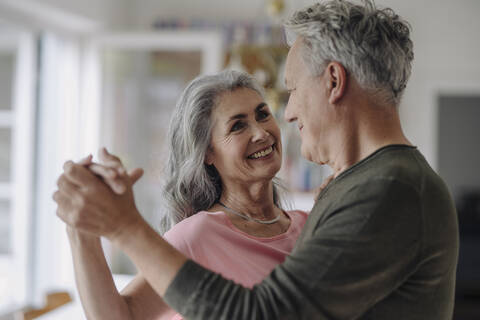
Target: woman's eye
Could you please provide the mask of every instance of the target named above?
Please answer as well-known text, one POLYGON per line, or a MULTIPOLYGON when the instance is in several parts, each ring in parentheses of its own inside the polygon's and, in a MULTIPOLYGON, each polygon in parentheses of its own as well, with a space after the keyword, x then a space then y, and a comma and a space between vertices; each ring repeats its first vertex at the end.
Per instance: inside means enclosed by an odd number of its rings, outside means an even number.
POLYGON ((244 126, 244 124, 240 121, 235 123, 234 124, 231 129, 231 132, 237 131, 243 128, 244 126))
POLYGON ((257 120, 263 120, 269 117, 270 113, 268 111, 264 110, 260 110, 257 115, 257 120))

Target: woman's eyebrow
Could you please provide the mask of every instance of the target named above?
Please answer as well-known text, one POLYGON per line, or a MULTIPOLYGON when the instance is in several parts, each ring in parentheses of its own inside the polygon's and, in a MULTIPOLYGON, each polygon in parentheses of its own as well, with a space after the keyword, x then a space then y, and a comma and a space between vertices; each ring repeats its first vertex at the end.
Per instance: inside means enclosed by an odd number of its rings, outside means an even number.
POLYGON ((255 109, 256 112, 261 110, 261 109, 267 105, 265 102, 261 102, 255 109))
POLYGON ((227 122, 227 123, 233 120, 242 119, 247 117, 247 115, 243 113, 242 114, 238 114, 230 117, 227 122))
MULTIPOLYGON (((239 119, 243 119, 247 117, 247 114, 241 113, 242 114, 237 114, 230 117, 227 121, 227 123, 231 121, 239 119)), ((261 102, 255 109, 255 112, 257 112, 261 110, 261 109, 267 105, 265 102, 261 102)))

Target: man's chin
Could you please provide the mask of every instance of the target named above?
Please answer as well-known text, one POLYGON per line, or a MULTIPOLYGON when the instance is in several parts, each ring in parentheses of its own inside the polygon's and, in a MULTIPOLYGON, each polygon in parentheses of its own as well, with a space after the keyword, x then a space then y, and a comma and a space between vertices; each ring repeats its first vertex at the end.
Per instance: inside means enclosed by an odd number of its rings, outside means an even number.
POLYGON ((305 159, 311 162, 314 162, 313 159, 311 152, 307 151, 309 150, 307 149, 302 146, 301 149, 301 156, 305 159))

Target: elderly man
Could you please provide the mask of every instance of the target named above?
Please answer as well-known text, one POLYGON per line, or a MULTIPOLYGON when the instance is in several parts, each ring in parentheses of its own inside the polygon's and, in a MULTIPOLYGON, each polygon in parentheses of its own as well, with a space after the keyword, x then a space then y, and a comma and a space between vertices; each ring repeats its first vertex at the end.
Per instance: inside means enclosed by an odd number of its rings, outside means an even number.
MULTIPOLYGON (((291 95, 284 115, 288 121, 297 123, 302 140, 302 156, 315 163, 328 165, 334 170, 334 179, 321 191, 293 253, 260 284, 249 290, 223 278, 179 254, 134 214, 130 214, 125 201, 102 206, 103 214, 89 215, 94 202, 85 195, 85 203, 91 204, 74 211, 77 216, 71 218, 72 210, 58 194, 55 198, 59 204, 58 215, 74 227, 105 236, 127 253, 154 289, 174 308, 189 319, 259 319, 450 319, 453 311, 455 276, 458 248, 457 220, 453 202, 445 185, 419 152, 404 136, 399 119, 398 105, 410 74, 413 55, 408 25, 389 9, 379 10, 368 0, 361 5, 339 0, 332 0, 295 13, 285 27, 294 38, 287 60, 285 81, 291 95)), ((67 162, 64 176, 79 185, 102 184, 81 165, 67 162)))

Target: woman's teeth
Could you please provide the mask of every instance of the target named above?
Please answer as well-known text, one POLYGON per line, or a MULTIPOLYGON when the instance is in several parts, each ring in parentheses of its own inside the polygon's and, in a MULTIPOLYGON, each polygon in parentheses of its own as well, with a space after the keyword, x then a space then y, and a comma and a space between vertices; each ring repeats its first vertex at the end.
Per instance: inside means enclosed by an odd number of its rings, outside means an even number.
POLYGON ((271 146, 266 149, 259 152, 257 152, 250 156, 248 157, 251 158, 256 159, 267 156, 273 151, 273 146, 271 146))

